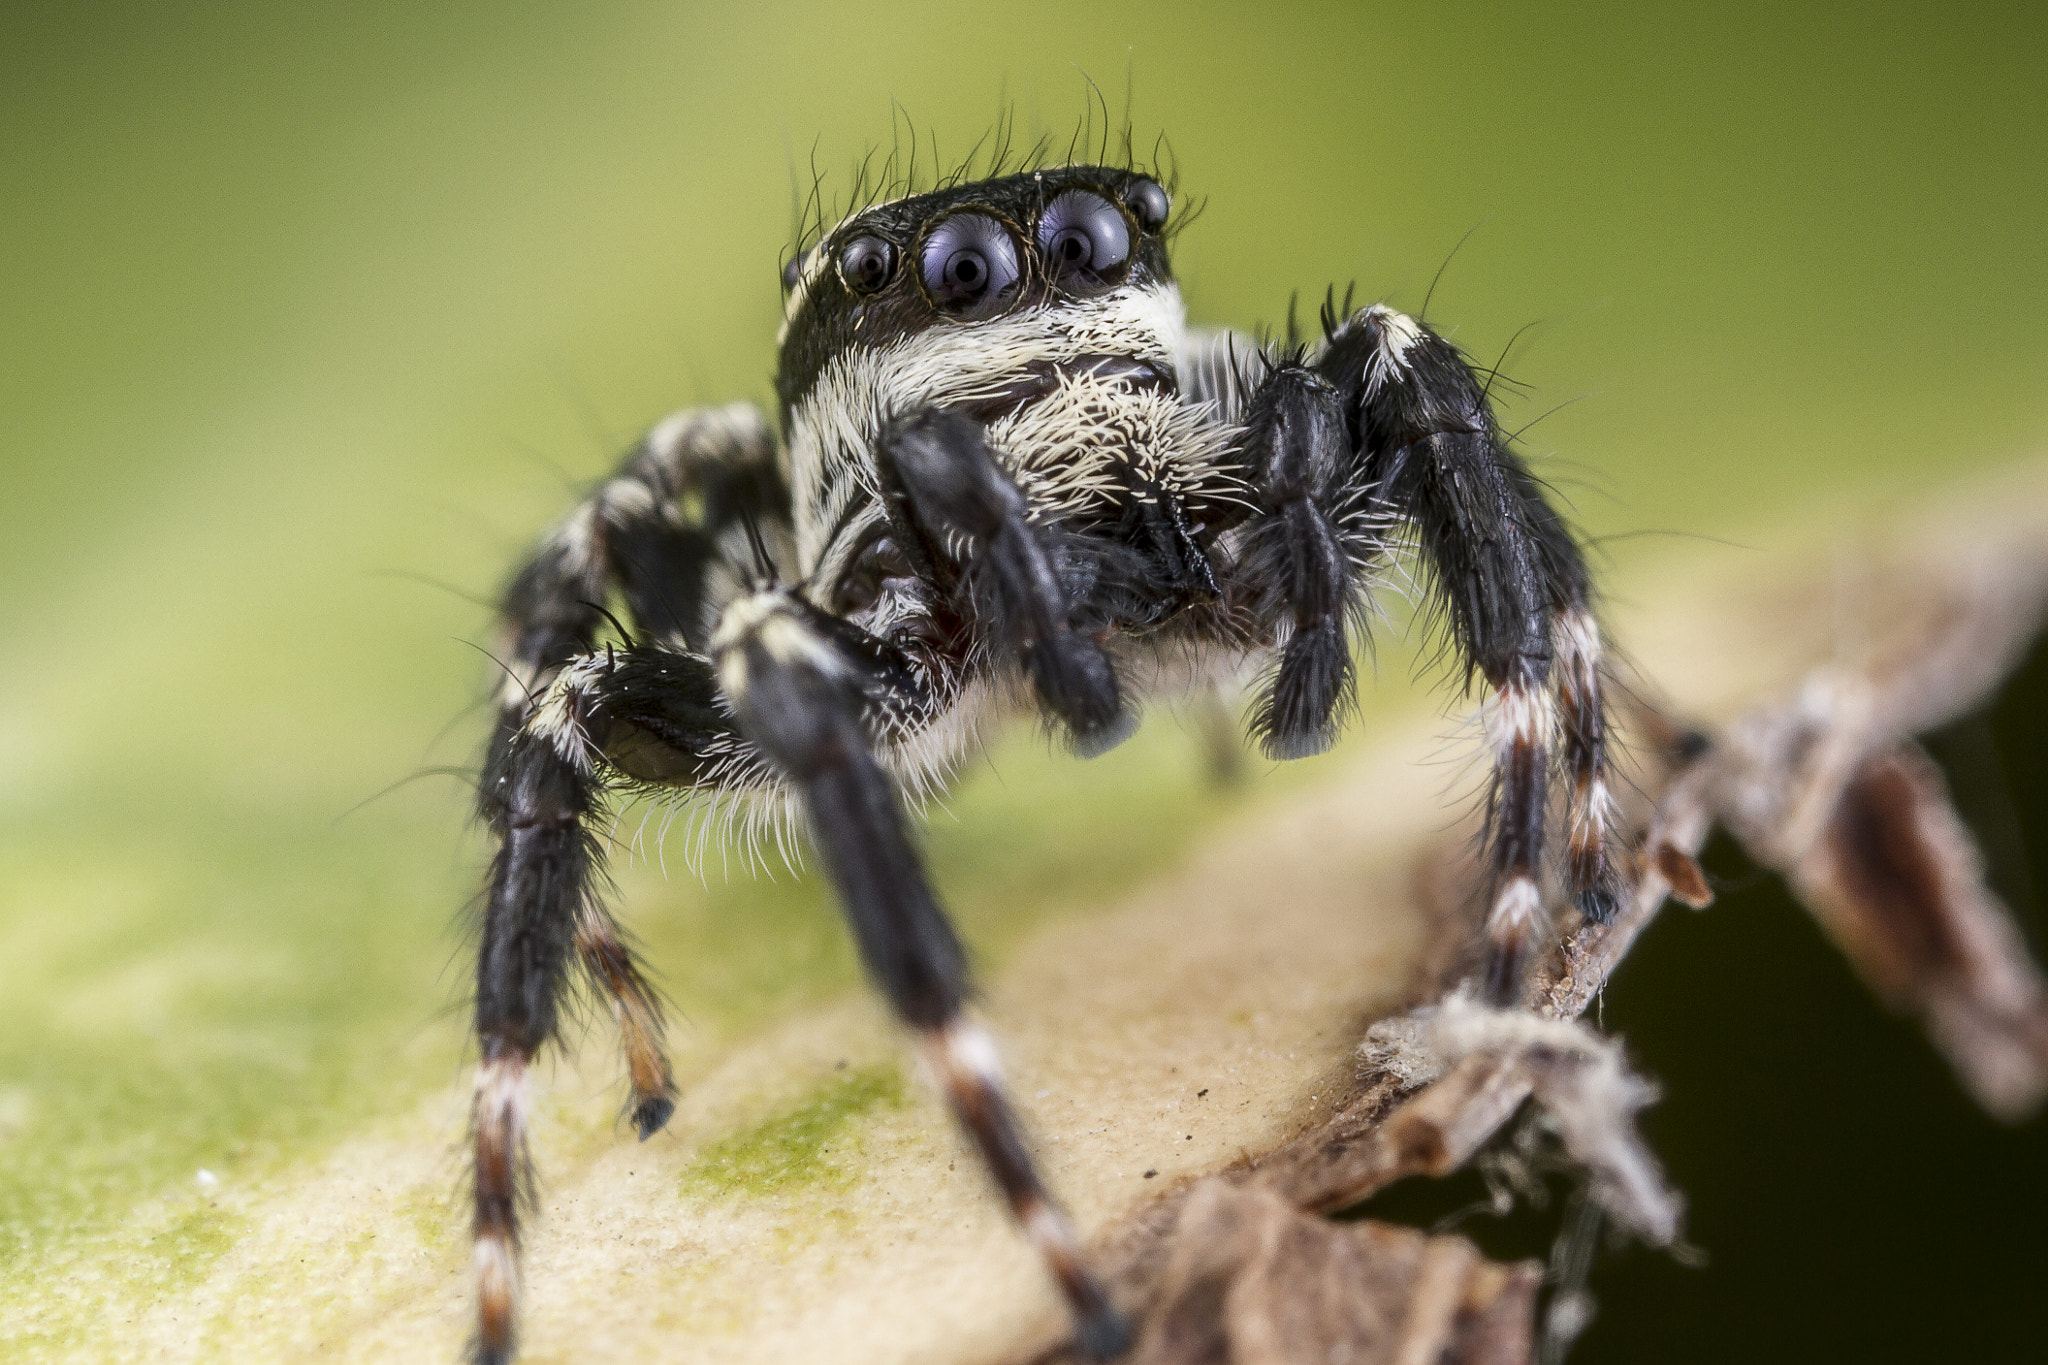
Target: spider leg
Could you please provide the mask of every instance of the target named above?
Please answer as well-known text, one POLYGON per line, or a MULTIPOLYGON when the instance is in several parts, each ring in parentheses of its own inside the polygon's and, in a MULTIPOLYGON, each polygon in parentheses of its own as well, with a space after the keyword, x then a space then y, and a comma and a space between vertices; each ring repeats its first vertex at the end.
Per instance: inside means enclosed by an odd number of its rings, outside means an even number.
POLYGON ((562 667, 504 746, 484 814, 502 843, 491 868, 478 966, 475 1021, 480 1054, 473 1119, 475 1266, 480 1306, 475 1358, 492 1365, 509 1360, 513 1351, 520 1207, 526 1196, 524 1144, 528 1070, 538 1050, 556 1037, 563 1003, 578 956, 612 1004, 624 1036, 635 1097, 633 1120, 644 1141, 673 1113, 675 1088, 660 1046, 660 1008, 600 900, 603 852, 592 830, 603 810, 611 775, 677 785, 764 786, 772 773, 720 704, 712 665, 705 657, 654 644, 582 654, 562 667))
POLYGON ((1607 780, 1607 730, 1603 689, 1603 652, 1598 622, 1582 597, 1557 610, 1553 627, 1558 654, 1555 683, 1563 724, 1563 739, 1570 772, 1567 879, 1577 907, 1593 923, 1611 923, 1621 904, 1618 873, 1609 852, 1609 828, 1615 816, 1607 780))
POLYGON ((1350 451, 1339 390, 1298 358, 1275 359, 1246 406, 1244 452, 1262 512, 1249 529, 1241 562, 1248 582, 1277 585, 1278 601, 1259 605, 1260 619, 1286 618, 1290 624, 1279 666, 1252 714, 1249 728, 1269 757, 1289 760, 1325 751, 1335 741, 1356 680, 1345 620, 1353 594, 1352 558, 1337 511, 1348 491, 1350 451))
MULTIPOLYGON (((513 1342, 528 1066, 539 1049, 556 1036, 562 1000, 578 965, 610 1008, 619 1029, 631 1089, 630 1114, 643 1141, 673 1113, 676 1089, 663 1045, 661 1006, 601 898, 603 857, 590 828, 605 799, 584 726, 590 706, 581 684, 594 666, 613 667, 614 656, 589 654, 614 588, 623 596, 640 630, 666 638, 704 641, 720 563, 742 521, 754 517, 773 538, 788 521, 768 430, 758 413, 743 407, 677 415, 657 427, 612 476, 553 533, 515 577, 504 597, 501 651, 507 674, 479 791, 480 813, 499 844, 488 879, 477 971, 475 1022, 479 1059, 472 1118, 475 1259, 479 1317, 474 1353, 480 1362, 508 1360, 513 1342)), ((708 665, 698 660, 704 695, 713 690, 708 665)), ((739 743, 726 719, 727 749, 739 743)))
MULTIPOLYGON (((745 735, 763 750, 796 792, 851 927, 865 967, 917 1042, 956 1119, 974 1143, 1015 1218, 1046 1262, 1076 1317, 1080 1348, 1093 1359, 1120 1353, 1129 1334, 1084 1261, 1072 1225, 1044 1188, 1002 1086, 994 1046, 986 1033, 961 1014, 969 977, 963 948, 938 902, 905 825, 895 785, 875 757, 864 713, 871 711, 874 676, 835 636, 851 629, 780 591, 740 600, 727 610, 713 644, 719 679, 745 735)), ((1007 532, 974 522, 974 533, 994 542, 1007 532)))
POLYGON ((1454 644, 1492 689, 1487 725, 1495 759, 1488 833, 1493 894, 1487 924, 1486 988, 1497 1001, 1515 1000, 1538 935, 1543 906, 1539 887, 1552 744, 1561 742, 1571 779, 1567 879, 1577 904, 1590 918, 1608 919, 1618 903, 1607 853, 1605 733, 1599 637, 1589 603, 1589 580, 1578 545, 1534 477, 1501 437, 1479 380, 1456 348, 1414 320, 1377 304, 1337 324, 1333 316, 1315 367, 1342 395, 1358 462, 1353 477, 1372 493, 1373 507, 1412 525, 1454 644))
POLYGON ((497 781, 490 784, 485 816, 501 843, 491 868, 477 972, 475 1023, 480 1052, 472 1114, 474 1267, 478 1298, 478 1325, 473 1354, 480 1365, 501 1365, 513 1352, 518 1276, 519 1212, 526 1195, 525 1123, 529 1065, 540 1047, 555 1036, 578 931, 593 912, 599 858, 585 823, 602 798, 587 767, 561 752, 551 735, 522 727, 501 748, 497 781))
POLYGON ((890 522, 920 573, 957 597, 965 595, 969 616, 1018 658, 1043 705, 1067 726, 1077 751, 1098 754, 1126 738, 1136 723, 1124 703, 1114 669, 1098 642, 1070 625, 1073 598, 1040 531, 1029 521, 1026 497, 994 457, 981 424, 960 413, 927 410, 892 423, 883 433, 876 453, 890 522))
MULTIPOLYGON (((494 785, 507 773, 511 747, 536 702, 546 694, 565 662, 592 649, 614 590, 624 599, 637 629, 703 649, 716 602, 732 593, 730 564, 747 560, 746 524, 751 522, 769 544, 781 544, 788 517, 771 435, 758 410, 744 405, 679 413, 658 424, 609 478, 552 533, 514 579, 504 597, 500 652, 507 670, 498 722, 485 768, 484 816, 493 822, 494 785)), ((631 1116, 643 1139, 659 1129, 673 1110, 675 1089, 663 1048, 661 1007, 601 899, 592 893, 577 905, 574 943, 588 978, 613 1007, 632 1088, 631 1116)))

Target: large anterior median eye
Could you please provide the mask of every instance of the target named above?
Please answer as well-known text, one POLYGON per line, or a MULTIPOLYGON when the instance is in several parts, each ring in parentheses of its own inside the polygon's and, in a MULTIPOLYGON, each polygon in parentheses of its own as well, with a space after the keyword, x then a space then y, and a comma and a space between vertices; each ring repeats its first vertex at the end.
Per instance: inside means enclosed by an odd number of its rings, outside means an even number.
POLYGON ((940 311, 966 319, 989 317, 1002 308, 1014 294, 1021 274, 1016 244, 1002 223, 984 213, 958 213, 941 221, 926 237, 920 251, 921 278, 931 300, 940 311))
POLYGON ((1130 254, 1131 238, 1128 220, 1115 206, 1097 194, 1082 190, 1067 190, 1054 198, 1039 219, 1037 238, 1049 275, 1062 287, 1071 291, 1084 291, 1114 282, 1122 273, 1130 254))

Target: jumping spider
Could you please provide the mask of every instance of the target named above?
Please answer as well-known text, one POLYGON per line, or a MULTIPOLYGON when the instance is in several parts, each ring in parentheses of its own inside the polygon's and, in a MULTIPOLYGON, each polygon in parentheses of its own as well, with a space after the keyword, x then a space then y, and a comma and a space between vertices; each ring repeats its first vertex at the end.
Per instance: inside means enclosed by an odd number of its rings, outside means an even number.
POLYGON ((1299 758, 1330 746, 1349 706, 1372 574, 1397 548, 1413 545, 1458 659, 1490 688, 1486 989, 1512 1000, 1544 921, 1539 885, 1553 758, 1567 783, 1564 882, 1587 917, 1612 915, 1600 647, 1583 559, 1572 534, 1496 426, 1483 388, 1456 348, 1418 321, 1385 307, 1326 306, 1313 347, 1188 330, 1167 257, 1171 196, 1157 179, 1131 169, 1069 164, 963 183, 864 208, 789 262, 777 381, 781 438, 753 406, 688 411, 662 421, 522 567, 502 600, 506 678, 481 785, 481 813, 498 842, 483 919, 474 1016, 480 1056, 473 1111, 477 1359, 501 1363, 513 1354, 526 1075, 578 966, 614 1012, 629 1068, 632 1118, 643 1140, 665 1124, 676 1104, 659 1006, 602 900, 601 816, 622 792, 706 788, 800 817, 820 853, 869 975, 915 1038, 953 1112, 1070 1304, 1084 1354, 1115 1357, 1128 1334, 1039 1177, 1003 1089, 991 1039, 961 1013, 968 986, 962 948, 928 881, 898 794, 943 782, 991 714, 1031 706, 1089 756, 1129 734, 1140 700, 1266 665, 1248 727, 1269 757, 1299 758))

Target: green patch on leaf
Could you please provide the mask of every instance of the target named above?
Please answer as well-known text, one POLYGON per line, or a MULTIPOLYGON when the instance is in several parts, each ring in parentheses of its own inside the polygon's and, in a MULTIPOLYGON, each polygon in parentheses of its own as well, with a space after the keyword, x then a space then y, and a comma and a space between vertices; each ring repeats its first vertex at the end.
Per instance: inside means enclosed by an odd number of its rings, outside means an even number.
POLYGON ((178 1290, 200 1279, 245 1228, 248 1220, 210 1205, 185 1212, 148 1242, 144 1271, 162 1292, 178 1290))
POLYGON ((906 1100, 901 1070, 892 1062, 836 1075, 795 1105, 750 1128, 707 1146, 680 1177, 684 1193, 778 1193, 809 1189, 843 1189, 854 1183, 857 1167, 848 1158, 858 1153, 861 1143, 856 1121, 872 1113, 900 1108, 906 1100))

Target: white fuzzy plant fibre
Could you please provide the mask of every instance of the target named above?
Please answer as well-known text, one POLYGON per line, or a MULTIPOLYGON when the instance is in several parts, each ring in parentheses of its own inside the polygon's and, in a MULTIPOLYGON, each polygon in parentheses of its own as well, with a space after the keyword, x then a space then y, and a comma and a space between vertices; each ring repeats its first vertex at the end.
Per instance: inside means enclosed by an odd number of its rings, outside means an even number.
POLYGON ((1658 1098, 1656 1087, 1629 1068, 1620 1041, 1600 1035, 1583 1023, 1549 1018, 1520 1009, 1494 1009, 1461 992, 1439 1003, 1375 1024, 1358 1052, 1362 1062, 1412 1087, 1426 1086, 1472 1057, 1490 1057, 1521 1069, 1527 1076, 1543 1122, 1587 1177, 1589 1196, 1616 1225, 1648 1245, 1669 1247, 1679 1239, 1683 1202, 1635 1131, 1635 1115, 1658 1098))

